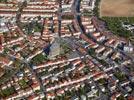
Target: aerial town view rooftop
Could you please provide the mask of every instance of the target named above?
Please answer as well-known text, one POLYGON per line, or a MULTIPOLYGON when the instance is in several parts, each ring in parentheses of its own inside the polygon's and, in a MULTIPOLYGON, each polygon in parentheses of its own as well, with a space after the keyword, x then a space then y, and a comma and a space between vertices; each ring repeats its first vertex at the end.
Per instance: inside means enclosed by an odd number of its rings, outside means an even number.
POLYGON ((0 100, 134 100, 134 0, 0 0, 0 100))

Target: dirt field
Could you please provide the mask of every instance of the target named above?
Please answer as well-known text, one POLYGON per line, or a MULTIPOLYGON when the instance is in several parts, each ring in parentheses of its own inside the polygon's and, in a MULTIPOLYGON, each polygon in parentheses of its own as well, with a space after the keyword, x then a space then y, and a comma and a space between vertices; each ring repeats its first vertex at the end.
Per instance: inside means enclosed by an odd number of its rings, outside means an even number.
POLYGON ((116 17, 132 17, 133 16, 134 18, 134 0, 101 0, 100 7, 100 15, 101 17, 105 16, 116 17))

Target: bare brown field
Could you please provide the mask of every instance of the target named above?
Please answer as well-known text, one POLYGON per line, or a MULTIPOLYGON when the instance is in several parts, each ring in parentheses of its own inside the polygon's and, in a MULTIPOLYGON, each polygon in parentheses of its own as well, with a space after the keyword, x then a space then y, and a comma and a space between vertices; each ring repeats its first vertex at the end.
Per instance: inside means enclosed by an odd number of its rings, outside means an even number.
POLYGON ((134 0, 101 0, 100 7, 100 17, 108 16, 111 17, 134 17, 134 0))

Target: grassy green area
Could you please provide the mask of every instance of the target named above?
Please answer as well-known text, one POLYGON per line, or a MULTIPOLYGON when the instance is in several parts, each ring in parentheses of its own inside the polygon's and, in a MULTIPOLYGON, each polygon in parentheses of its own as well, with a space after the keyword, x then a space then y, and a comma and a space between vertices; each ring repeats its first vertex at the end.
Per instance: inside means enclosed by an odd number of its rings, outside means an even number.
POLYGON ((89 66, 87 66, 83 68, 84 75, 85 74, 89 74, 90 70, 89 71, 89 66))
POLYGON ((18 44, 14 45, 12 47, 13 50, 17 49, 20 45, 18 44))
POLYGON ((33 59, 32 57, 31 63, 35 65, 41 64, 42 63, 47 60, 48 60, 47 56, 46 56, 42 54, 40 54, 36 55, 33 59))
POLYGON ((36 21, 34 28, 34 31, 37 32, 41 32, 43 28, 43 25, 41 23, 37 23, 36 21))
POLYGON ((40 90, 35 90, 35 93, 38 94, 42 91, 40 90))
POLYGON ((25 79, 21 79, 23 80, 19 80, 18 82, 22 89, 23 88, 24 89, 28 87, 29 86, 25 79))
POLYGON ((99 9, 100 1, 102 0, 96 0, 95 5, 95 9, 94 7, 93 14, 98 17, 99 17, 99 9))
POLYGON ((101 19, 106 22, 107 28, 113 33, 119 36, 123 37, 128 38, 132 36, 134 36, 134 33, 133 33, 129 31, 128 31, 122 27, 122 22, 126 22, 130 24, 134 24, 134 17, 128 17, 130 18, 124 17, 102 17, 101 19))
POLYGON ((90 48, 88 51, 89 55, 95 56, 95 52, 94 49, 90 48))
POLYGON ((9 79, 12 77, 10 76, 13 76, 17 71, 17 69, 13 69, 15 70, 6 70, 3 76, 1 77, 0 78, 0 84, 4 83, 5 82, 9 79))
POLYGON ((96 58, 98 62, 99 61, 103 66, 109 66, 109 65, 104 59, 100 59, 96 58))
POLYGON ((71 49, 68 44, 67 44, 63 42, 63 43, 60 44, 60 47, 64 50, 62 50, 61 54, 66 54, 70 52, 71 50, 71 49))
POLYGON ((9 1, 7 0, 0 0, 0 3, 7 3, 9 1))
POLYGON ((103 85, 108 82, 107 81, 105 78, 104 78, 100 79, 98 81, 99 84, 103 85))
POLYGON ((72 15, 65 15, 61 17, 63 18, 61 19, 71 19, 69 20, 74 19, 74 16, 72 15))
POLYGON ((124 96, 122 95, 118 97, 117 100, 125 100, 124 96))
POLYGON ((21 25, 25 30, 26 34, 31 35, 33 31, 36 32, 41 32, 43 28, 43 25, 42 24, 37 22, 38 21, 35 22, 33 21, 29 23, 22 23, 22 25, 21 25))
POLYGON ((84 15, 82 16, 86 16, 89 17, 87 16, 91 17, 92 15, 92 11, 89 11, 85 9, 82 14, 84 15))
MULTIPOLYGON (((15 59, 12 65, 11 66, 9 70, 8 67, 5 71, 4 75, 1 77, 0 78, 0 84, 1 84, 7 81, 13 76, 20 70, 21 67, 22 69, 22 63, 20 61, 16 59, 16 61, 15 59)), ((0 55, 0 56, 4 56, 5 55, 0 55)))
POLYGON ((126 77, 123 73, 119 72, 117 72, 113 75, 116 75, 114 76, 120 80, 118 81, 122 81, 126 79, 126 77))
POLYGON ((4 50, 3 53, 6 54, 10 51, 9 48, 5 47, 4 46, 4 50))
POLYGON ((40 76, 43 76, 47 74, 48 74, 48 70, 44 70, 46 71, 43 71, 37 74, 40 76))
POLYGON ((13 63, 13 66, 18 69, 20 68, 22 64, 21 61, 17 60, 16 59, 13 63))
POLYGON ((0 97, 5 97, 10 96, 10 95, 15 93, 15 89, 12 85, 11 87, 9 87, 5 89, 0 91, 0 97))

